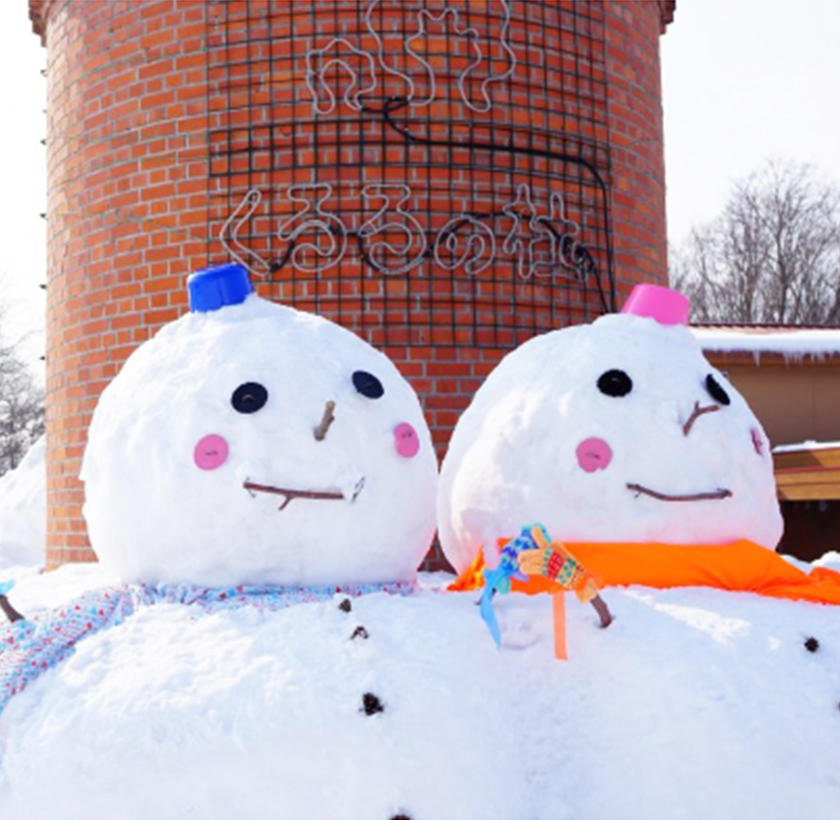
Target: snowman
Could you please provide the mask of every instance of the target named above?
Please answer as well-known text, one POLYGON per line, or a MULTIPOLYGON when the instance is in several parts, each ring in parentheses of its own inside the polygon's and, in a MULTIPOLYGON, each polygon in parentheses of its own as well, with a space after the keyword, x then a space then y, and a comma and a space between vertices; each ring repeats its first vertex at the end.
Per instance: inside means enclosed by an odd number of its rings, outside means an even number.
POLYGON ((102 395, 91 422, 81 477, 86 487, 84 513, 93 547, 104 567, 123 580, 159 584, 193 583, 210 587, 246 584, 314 586, 412 581, 434 533, 435 454, 417 396, 388 358, 348 331, 320 317, 263 300, 253 293, 245 268, 233 263, 193 274, 188 283, 192 310, 137 349, 102 395))
POLYGON ((493 565, 498 539, 516 535, 522 526, 539 520, 557 540, 571 542, 622 542, 723 545, 745 538, 772 550, 781 536, 782 521, 776 496, 770 447, 764 430, 736 388, 706 360, 687 326, 689 304, 683 296, 666 288, 643 284, 635 289, 623 312, 533 338, 506 356, 486 380, 456 426, 442 467, 438 499, 438 527, 444 553, 460 572, 469 566, 483 545, 488 565, 493 565))
MULTIPOLYGON (((200 817, 323 818, 434 816, 441 800, 456 801, 463 791, 462 779, 438 749, 483 739, 487 748, 504 750, 504 725, 475 725, 505 697, 501 691, 473 699, 468 709, 454 696, 471 664, 468 655, 449 662, 450 645, 427 626, 441 606, 452 609, 456 634, 478 632, 471 601, 450 601, 421 587, 416 571, 431 542, 435 525, 436 456, 417 396, 390 361, 352 333, 318 317, 265 301, 254 294, 244 268, 228 264, 196 273, 189 281, 191 310, 137 349, 102 395, 93 417, 82 472, 86 499, 84 508, 99 573, 85 593, 45 612, 23 605, 26 617, 0 629, 0 816, 131 819, 200 817), (427 733, 430 704, 441 726, 427 733)), ((479 798, 481 816, 513 817, 502 783, 479 798)), ((508 768, 513 762, 503 757, 492 764, 508 768)))

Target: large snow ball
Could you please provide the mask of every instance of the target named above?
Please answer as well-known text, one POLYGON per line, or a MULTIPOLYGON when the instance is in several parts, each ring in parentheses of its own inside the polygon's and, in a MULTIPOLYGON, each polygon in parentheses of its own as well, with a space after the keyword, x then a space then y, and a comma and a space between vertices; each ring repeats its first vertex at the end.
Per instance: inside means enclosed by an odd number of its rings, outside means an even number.
POLYGON ((418 398, 390 360, 354 334, 322 318, 241 293, 231 304, 220 303, 188 314, 164 328, 134 352, 101 397, 93 417, 82 472, 86 498, 84 510, 92 545, 102 563, 126 581, 189 582, 212 586, 246 583, 301 584, 377 583, 412 578, 433 537, 437 462, 418 398))
POLYGON ((486 380, 456 426, 442 467, 438 498, 438 528, 445 555, 459 571, 469 565, 481 545, 495 544, 498 538, 517 534, 522 525, 541 521, 555 538, 572 542, 661 542, 679 544, 722 544, 744 538, 774 549, 782 530, 769 444, 765 432, 741 395, 705 358, 688 328, 679 322, 665 323, 650 315, 623 314, 605 315, 589 325, 571 327, 537 336, 506 356, 486 380))

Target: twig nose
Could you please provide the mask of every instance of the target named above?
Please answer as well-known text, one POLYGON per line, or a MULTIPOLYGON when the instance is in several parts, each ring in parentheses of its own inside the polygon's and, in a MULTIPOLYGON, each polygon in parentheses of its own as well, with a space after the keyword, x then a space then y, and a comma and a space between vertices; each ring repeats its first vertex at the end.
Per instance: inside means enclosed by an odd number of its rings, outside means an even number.
POLYGON ((683 432, 685 436, 688 436, 694 424, 699 417, 700 416, 706 413, 715 412, 721 409, 720 405, 716 404, 713 404, 701 407, 698 401, 695 401, 694 409, 690 417, 683 425, 683 432))
POLYGON ((335 417, 334 416, 335 402, 331 400, 326 402, 323 416, 319 424, 314 430, 314 436, 317 441, 322 441, 325 437, 329 428, 333 422, 335 417))

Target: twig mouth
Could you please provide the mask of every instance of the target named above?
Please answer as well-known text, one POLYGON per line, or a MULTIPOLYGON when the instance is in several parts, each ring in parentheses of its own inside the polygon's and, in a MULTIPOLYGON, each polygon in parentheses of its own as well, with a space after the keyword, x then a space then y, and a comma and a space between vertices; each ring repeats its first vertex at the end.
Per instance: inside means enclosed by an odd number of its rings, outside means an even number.
MULTIPOLYGON (((246 479, 242 485, 252 496, 259 492, 281 496, 283 500, 277 511, 282 511, 294 500, 298 498, 313 500, 345 500, 346 496, 342 493, 337 491, 318 491, 276 487, 272 485, 259 484, 246 479)), ((365 485, 365 480, 363 476, 356 484, 349 500, 352 504, 357 498, 365 485)))
POLYGON ((638 495, 646 495, 662 501, 684 502, 710 500, 721 500, 732 496, 734 494, 730 490, 721 488, 713 491, 691 494, 679 494, 673 495, 659 492, 635 483, 627 483, 626 488, 638 495))

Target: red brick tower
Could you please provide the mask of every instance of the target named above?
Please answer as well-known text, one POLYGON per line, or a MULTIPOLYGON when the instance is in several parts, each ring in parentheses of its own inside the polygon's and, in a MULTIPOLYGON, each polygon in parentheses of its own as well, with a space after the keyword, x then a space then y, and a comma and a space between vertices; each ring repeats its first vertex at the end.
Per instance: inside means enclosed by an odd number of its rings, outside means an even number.
POLYGON ((674 0, 236 0, 28 0, 34 29, 48 49, 48 564, 90 559, 78 474, 88 425, 98 395, 136 345, 185 311, 185 278, 192 270, 233 259, 248 265, 261 294, 326 316, 353 329, 389 354, 420 393, 439 448, 483 377, 506 351, 531 335, 610 311, 636 281, 666 282, 666 264, 659 36, 673 15, 674 0))

